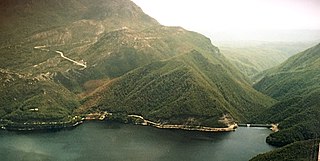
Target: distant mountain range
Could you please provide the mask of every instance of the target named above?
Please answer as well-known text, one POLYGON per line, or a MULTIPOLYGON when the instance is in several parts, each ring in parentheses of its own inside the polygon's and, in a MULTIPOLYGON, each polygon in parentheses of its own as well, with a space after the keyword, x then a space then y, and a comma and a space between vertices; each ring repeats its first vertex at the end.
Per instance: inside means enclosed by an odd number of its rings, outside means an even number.
POLYGON ((208 33, 208 30, 207 32, 203 31, 202 33, 206 34, 207 35, 214 40, 214 44, 227 41, 255 41, 276 42, 288 42, 292 43, 307 42, 311 42, 320 41, 320 29, 288 29, 290 30, 282 29, 274 29, 272 30, 250 30, 244 31, 246 30, 240 31, 216 31, 208 33))

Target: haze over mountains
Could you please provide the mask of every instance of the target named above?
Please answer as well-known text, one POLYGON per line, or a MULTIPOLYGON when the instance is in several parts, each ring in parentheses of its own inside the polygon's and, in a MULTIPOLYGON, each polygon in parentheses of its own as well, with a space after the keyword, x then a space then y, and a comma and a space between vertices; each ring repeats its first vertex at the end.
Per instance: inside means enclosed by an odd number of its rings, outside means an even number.
POLYGON ((232 64, 236 66, 239 70, 254 81, 254 77, 259 73, 263 71, 278 65, 282 63, 290 57, 295 54, 303 51, 317 44, 316 42, 270 42, 248 41, 243 42, 239 41, 235 41, 233 42, 222 42, 218 43, 220 51, 229 59, 232 64))
POLYGON ((282 29, 284 30, 273 30, 251 31, 246 31, 240 32, 240 33, 235 31, 233 32, 228 32, 218 31, 213 33, 205 32, 203 33, 209 36, 213 39, 214 44, 218 44, 222 42, 228 42, 232 41, 241 42, 259 41, 266 42, 285 42, 298 43, 319 42, 320 40, 320 30, 314 29, 306 29, 286 30, 282 29))
POLYGON ((182 26, 189 30, 195 31, 203 34, 211 38, 215 46, 220 42, 231 41, 260 41, 283 42, 298 42, 319 41, 320 33, 320 24, 318 20, 320 16, 320 4, 318 0, 307 0, 303 1, 297 0, 284 0, 280 1, 274 0, 246 1, 228 0, 224 1, 218 0, 191 0, 183 2, 176 0, 164 0, 160 1, 154 0, 132 0, 137 4, 148 14, 156 19, 163 24, 171 26, 182 26))

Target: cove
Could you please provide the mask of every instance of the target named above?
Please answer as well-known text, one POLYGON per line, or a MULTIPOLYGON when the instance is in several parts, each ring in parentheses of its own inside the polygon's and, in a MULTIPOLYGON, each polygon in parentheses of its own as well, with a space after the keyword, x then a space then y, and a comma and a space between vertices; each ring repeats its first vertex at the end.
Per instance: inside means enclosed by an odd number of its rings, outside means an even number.
POLYGON ((158 129, 151 127, 116 123, 104 122, 92 122, 86 122, 82 125, 70 130, 65 130, 54 132, 20 132, 0 131, 0 160, 3 161, 181 161, 246 161, 260 153, 267 152, 274 148, 265 143, 265 139, 272 131, 266 128, 246 127, 239 127, 235 132, 215 133, 191 131, 158 129))

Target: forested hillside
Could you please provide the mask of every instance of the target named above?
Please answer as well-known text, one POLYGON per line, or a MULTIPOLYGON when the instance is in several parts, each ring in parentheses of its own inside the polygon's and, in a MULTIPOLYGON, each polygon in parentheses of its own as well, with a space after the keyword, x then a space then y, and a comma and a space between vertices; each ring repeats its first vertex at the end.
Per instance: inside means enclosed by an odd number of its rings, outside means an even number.
POLYGON ((220 126, 219 121, 226 114, 230 115, 237 120, 245 122, 267 106, 272 104, 272 100, 254 90, 246 83, 240 82, 233 78, 222 65, 213 63, 196 50, 192 51, 167 60, 155 62, 132 71, 109 84, 84 100, 88 100, 82 108, 90 108, 91 103, 96 101, 94 108, 101 110, 130 113, 142 115, 151 120, 156 121, 180 124, 187 122, 194 125, 220 126))

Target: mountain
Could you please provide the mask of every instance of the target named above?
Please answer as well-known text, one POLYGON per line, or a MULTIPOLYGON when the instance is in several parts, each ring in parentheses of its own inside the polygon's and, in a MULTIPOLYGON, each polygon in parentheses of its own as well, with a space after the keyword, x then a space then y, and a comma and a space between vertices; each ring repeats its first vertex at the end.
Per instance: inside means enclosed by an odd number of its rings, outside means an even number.
MULTIPOLYGON (((1 11, 0 26, 1 31, 0 50, 1 87, 0 124, 4 125, 10 123, 19 128, 27 126, 38 126, 39 122, 44 126, 52 126, 52 121, 56 124, 73 122, 73 111, 80 106, 80 98, 77 94, 82 91, 82 82, 95 77, 89 77, 97 71, 91 68, 102 68, 97 64, 97 58, 100 62, 107 61, 98 55, 87 55, 86 51, 92 46, 97 43, 99 38, 108 33, 121 31, 126 29, 126 25, 136 29, 141 29, 160 24, 158 22, 143 13, 141 9, 130 1, 108 1, 98 0, 94 1, 76 0, 69 1, 29 0, 16 1, 2 0, 0 4, 1 11)), ((108 55, 107 53, 99 53, 101 54, 108 55)))
POLYGON ((107 112, 130 114, 139 114, 151 120, 171 123, 205 125, 217 127, 226 126, 218 120, 229 118, 233 121, 246 121, 256 113, 273 104, 274 100, 256 91, 250 86, 249 79, 238 71, 220 52, 218 48, 212 45, 210 40, 204 36, 194 32, 188 31, 180 27, 168 27, 160 25, 157 21, 143 13, 141 9, 129 0, 12 0, 2 0, 0 4, 1 12, 0 39, 0 52, 1 86, 0 123, 4 125, 11 123, 21 127, 26 126, 72 122, 77 119, 76 115, 85 115, 91 112, 107 112))
MULTIPOLYGON (((41 31, 47 31, 50 29, 58 28, 62 26, 69 25, 75 22, 81 22, 81 20, 91 20, 91 27, 95 26, 94 22, 99 22, 110 23, 107 25, 103 25, 108 29, 114 29, 121 25, 128 23, 133 26, 139 27, 141 25, 159 24, 155 20, 142 12, 140 8, 129 1, 125 0, 114 1, 96 0, 92 2, 85 0, 64 0, 60 1, 56 0, 2 0, 0 3, 1 14, 0 18, 1 26, 0 25, 1 44, 8 44, 19 41, 21 38, 25 38, 41 31)), ((89 27, 85 29, 89 29, 89 27)))
POLYGON ((285 62, 278 66, 264 72, 264 77, 257 83, 253 86, 258 90, 280 101, 262 113, 253 120, 256 122, 268 122, 279 123, 280 131, 272 134, 267 138, 267 142, 273 145, 282 146, 296 141, 312 139, 319 135, 320 135, 320 130, 316 127, 320 126, 319 112, 320 110, 320 82, 320 44, 317 45, 291 57, 285 62))
POLYGON ((263 71, 279 65, 286 60, 291 56, 315 45, 315 42, 270 42, 248 41, 235 41, 233 42, 223 42, 217 43, 222 53, 229 59, 231 63, 235 66, 243 73, 247 76, 251 78, 252 81, 255 81, 255 75, 263 71))

